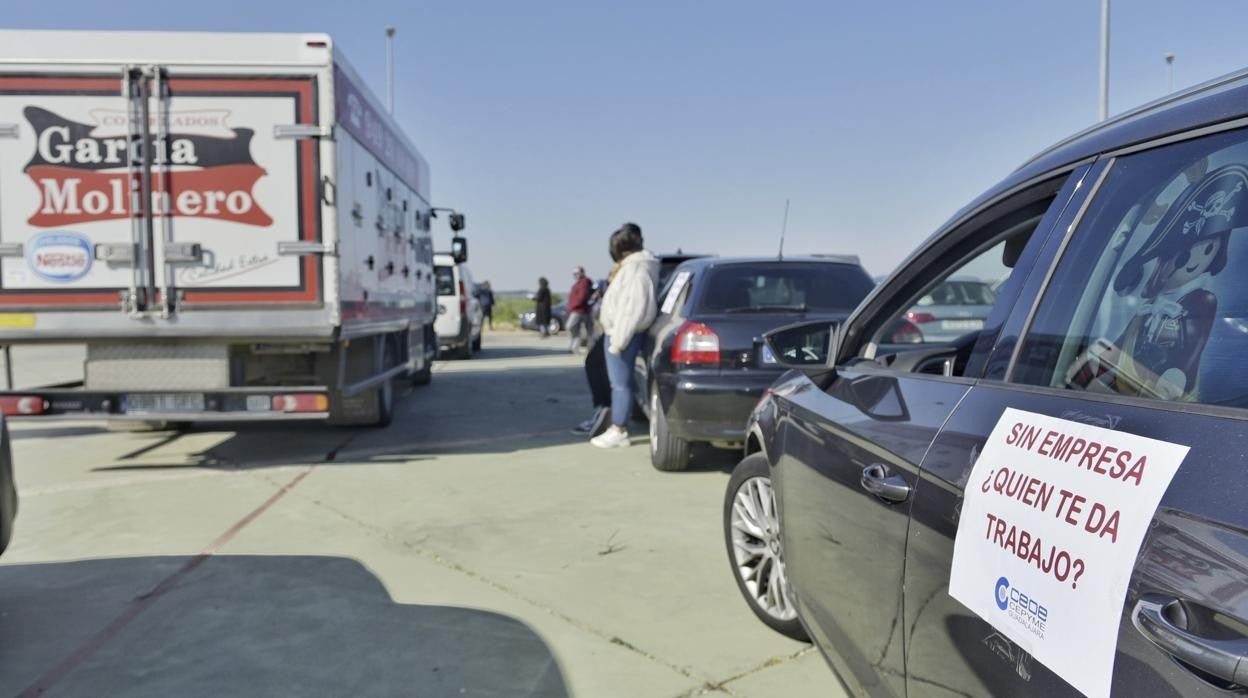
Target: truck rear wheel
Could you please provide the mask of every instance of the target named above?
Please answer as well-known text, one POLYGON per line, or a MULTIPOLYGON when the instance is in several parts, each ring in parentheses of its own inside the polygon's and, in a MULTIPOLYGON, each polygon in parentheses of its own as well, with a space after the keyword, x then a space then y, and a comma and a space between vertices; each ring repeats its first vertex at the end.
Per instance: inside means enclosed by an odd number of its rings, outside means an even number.
MULTIPOLYGON (((385 427, 391 423, 394 415, 395 399, 394 378, 390 377, 378 385, 348 397, 344 396, 341 390, 336 389, 330 390, 330 423, 339 426, 364 426, 385 427)), ((384 343, 379 351, 375 345, 365 341, 352 342, 350 346, 338 349, 348 351, 347 363, 347 375, 358 381, 370 375, 376 375, 393 367, 396 355, 394 344, 389 337, 377 336, 372 341, 384 343)), ((337 385, 339 376, 334 375, 329 385, 337 385)))
POLYGON ((431 365, 427 360, 424 368, 413 373, 411 377, 412 384, 418 386, 430 385, 432 377, 431 365))
POLYGON ((383 384, 376 389, 377 397, 377 419, 374 426, 381 427, 387 427, 393 422, 395 399, 394 380, 391 378, 386 380, 383 384))

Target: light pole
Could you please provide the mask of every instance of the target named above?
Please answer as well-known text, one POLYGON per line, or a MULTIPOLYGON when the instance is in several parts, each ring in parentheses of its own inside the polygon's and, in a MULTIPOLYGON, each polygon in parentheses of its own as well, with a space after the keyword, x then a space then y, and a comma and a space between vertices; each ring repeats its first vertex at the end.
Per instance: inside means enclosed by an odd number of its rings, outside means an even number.
POLYGON ((1167 94, 1173 93, 1173 66, 1175 54, 1167 52, 1164 57, 1167 65, 1167 77, 1168 83, 1167 94))
POLYGON ((385 31, 387 39, 387 82, 388 110, 392 115, 394 111, 394 69, 393 40, 396 30, 395 26, 388 26, 385 31))
POLYGON ((1100 67, 1100 103, 1099 114, 1102 121, 1107 118, 1109 100, 1108 96, 1109 84, 1109 44, 1110 0, 1102 0, 1101 13, 1101 44, 1100 67))

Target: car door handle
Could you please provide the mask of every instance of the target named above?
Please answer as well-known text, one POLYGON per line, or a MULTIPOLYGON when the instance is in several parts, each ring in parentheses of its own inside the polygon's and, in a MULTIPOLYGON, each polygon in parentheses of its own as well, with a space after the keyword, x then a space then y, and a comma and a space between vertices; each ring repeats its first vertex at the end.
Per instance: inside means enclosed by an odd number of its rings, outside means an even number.
POLYGON ((1152 594, 1145 594, 1137 601, 1132 614, 1133 623, 1139 632, 1163 651, 1192 666, 1227 681, 1241 685, 1248 685, 1248 638, 1217 640, 1194 635, 1172 623, 1166 616, 1166 608, 1178 603, 1178 599, 1152 594))
POLYGON ((901 502, 907 500, 912 487, 899 475, 889 475, 886 467, 881 464, 871 464, 862 471, 860 483, 865 490, 882 499, 893 502, 901 502))

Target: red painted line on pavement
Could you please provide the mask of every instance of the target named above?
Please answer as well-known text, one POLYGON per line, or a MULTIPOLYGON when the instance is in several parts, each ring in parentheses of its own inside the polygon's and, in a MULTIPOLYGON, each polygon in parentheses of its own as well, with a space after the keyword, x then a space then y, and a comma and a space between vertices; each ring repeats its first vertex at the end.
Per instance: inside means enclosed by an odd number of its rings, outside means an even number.
POLYGON ((254 510, 235 523, 211 542, 200 552, 146 593, 134 598, 127 608, 99 632, 19 694, 19 698, 32 698, 43 694, 67 676, 93 654, 117 635, 138 616, 216 552, 303 480, 312 470, 311 466, 295 477, 254 510))

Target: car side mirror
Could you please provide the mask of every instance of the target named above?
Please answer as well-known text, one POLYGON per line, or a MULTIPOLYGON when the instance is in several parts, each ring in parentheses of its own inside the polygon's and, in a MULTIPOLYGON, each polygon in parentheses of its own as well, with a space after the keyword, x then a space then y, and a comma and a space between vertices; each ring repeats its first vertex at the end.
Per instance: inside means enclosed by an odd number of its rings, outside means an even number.
POLYGON ((465 263, 468 259, 468 243, 466 238, 459 236, 452 237, 451 250, 451 256, 456 263, 465 263))
POLYGON ((836 321, 822 320, 804 322, 779 328, 764 335, 765 352, 762 363, 785 368, 807 371, 824 371, 833 368, 835 364, 836 336, 840 323, 836 321))

